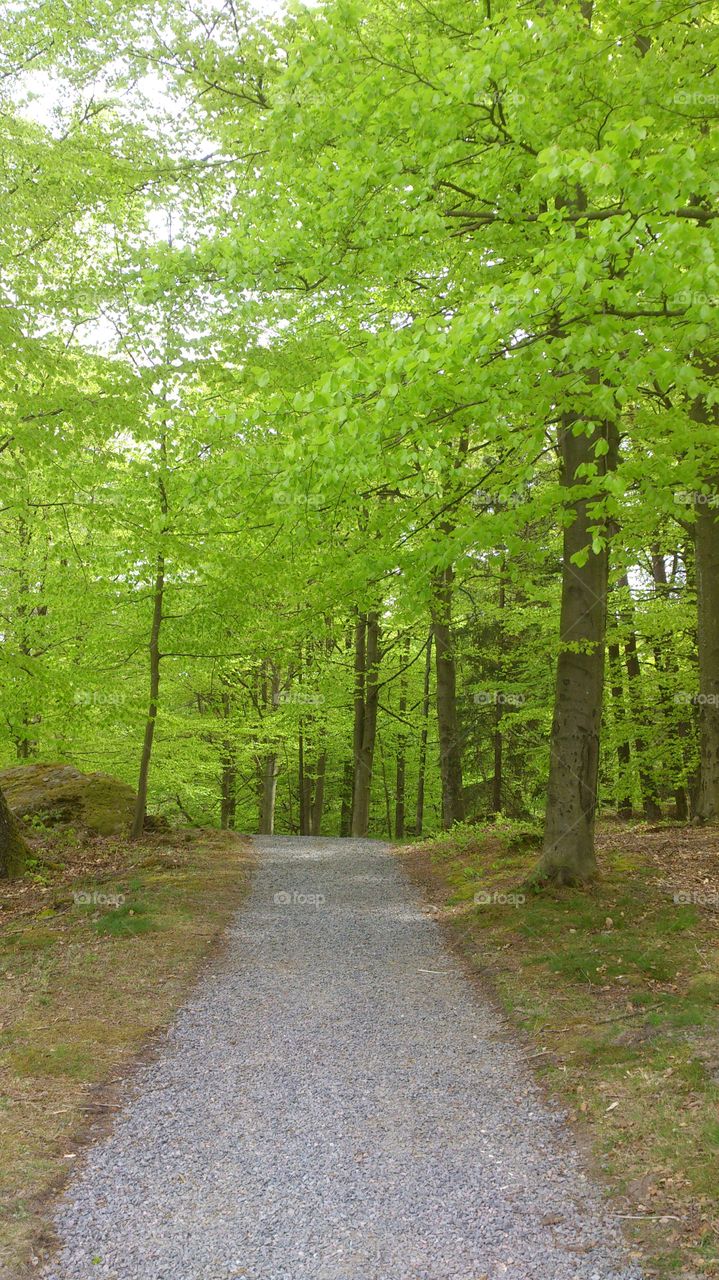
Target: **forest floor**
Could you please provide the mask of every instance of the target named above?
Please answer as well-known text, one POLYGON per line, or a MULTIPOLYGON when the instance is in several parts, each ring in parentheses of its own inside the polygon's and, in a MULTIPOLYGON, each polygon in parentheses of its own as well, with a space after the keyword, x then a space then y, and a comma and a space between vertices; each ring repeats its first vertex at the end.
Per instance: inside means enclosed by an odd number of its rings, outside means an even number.
POLYGON ((0 1277, 31 1274, 48 1239, 48 1215, 54 1198, 86 1146, 107 1128, 118 1108, 120 1088, 127 1070, 153 1051, 154 1038, 168 1024, 247 889, 251 859, 250 844, 229 833, 207 830, 167 831, 132 844, 113 837, 83 836, 71 830, 32 834, 33 855, 28 876, 4 886, 0 914, 0 1116, 3 1153, 0 1176, 0 1277))
POLYGON ((424 887, 454 949, 461 954, 521 1032, 534 1067, 551 1096, 565 1104, 578 1134, 589 1138, 598 1170, 611 1188, 612 1201, 647 1276, 719 1277, 719 1208, 716 1171, 719 1148, 719 833, 715 830, 680 826, 604 823, 597 834, 603 875, 592 889, 530 893, 522 884, 537 860, 532 838, 515 826, 459 829, 458 833, 399 850, 406 869, 424 887))

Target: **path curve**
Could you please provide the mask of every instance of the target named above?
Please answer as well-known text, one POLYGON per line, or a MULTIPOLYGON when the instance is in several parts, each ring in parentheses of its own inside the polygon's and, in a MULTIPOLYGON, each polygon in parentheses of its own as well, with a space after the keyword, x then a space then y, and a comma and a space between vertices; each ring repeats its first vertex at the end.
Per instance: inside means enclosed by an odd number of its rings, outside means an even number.
POLYGON ((623 1260, 616 1226, 598 1190, 586 1178, 563 1121, 543 1100, 518 1049, 497 1033, 497 1013, 477 995, 393 855, 375 841, 261 837, 256 843, 260 860, 249 899, 232 922, 227 952, 204 977, 178 1016, 158 1059, 139 1070, 111 1135, 92 1149, 59 1208, 56 1227, 63 1246, 46 1280, 417 1280, 638 1280, 638 1273, 623 1260))

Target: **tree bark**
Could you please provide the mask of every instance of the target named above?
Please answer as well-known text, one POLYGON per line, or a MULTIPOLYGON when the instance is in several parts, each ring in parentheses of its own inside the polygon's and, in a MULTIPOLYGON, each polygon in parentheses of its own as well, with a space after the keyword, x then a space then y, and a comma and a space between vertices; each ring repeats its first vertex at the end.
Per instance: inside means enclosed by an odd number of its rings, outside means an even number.
MULTIPOLYGON (((633 611, 631 603, 622 610, 622 621, 629 627, 624 646, 631 708, 635 731, 634 740, 644 815, 646 821, 657 821, 662 817, 657 795, 657 788, 648 759, 647 749, 643 731, 646 721, 642 692, 642 676, 636 632, 634 628, 633 611)), ((630 603, 631 599, 628 577, 626 573, 619 579, 618 586, 626 590, 630 603)))
MULTIPOLYGON (((592 550, 592 540, 597 521, 589 512, 586 498, 570 494, 567 501, 571 518, 564 530, 559 652, 557 665, 548 790, 543 850, 539 868, 539 878, 563 884, 581 883, 595 877, 597 866, 594 841, 603 686, 608 570, 607 546, 592 550), (573 558, 590 547, 585 563, 576 563, 573 558)), ((581 482, 582 468, 596 462, 594 447, 599 439, 606 440, 608 427, 597 425, 591 432, 574 435, 575 417, 565 414, 559 432, 562 488, 569 490, 581 482)))
POLYGON ((463 821, 465 815, 464 806, 461 748, 456 699, 456 660, 451 618, 454 572, 451 566, 436 576, 433 583, 432 618, 435 647, 438 731, 439 737, 443 827, 448 830, 454 823, 463 821))
MULTIPOLYGON (((699 710, 700 766, 695 818, 701 822, 719 820, 719 507, 709 502, 696 503, 695 546, 698 624, 697 637, 699 660, 699 710)), ((712 494, 715 503, 719 503, 719 473, 710 479, 712 494)), ((719 425, 719 411, 714 407, 711 418, 719 425)))
POLYGON ((0 790, 0 879, 8 879, 15 878, 22 874, 26 859, 30 851, 9 808, 4 794, 0 790))
MULTIPOLYGON (((143 831, 146 812, 149 773, 159 702, 160 674, 160 637, 163 615, 165 584, 165 555, 161 545, 156 558, 156 568, 153 592, 153 612, 149 645, 150 696, 141 757, 136 801, 130 835, 131 840, 139 838, 143 831)), ((157 478, 160 511, 163 518, 163 537, 166 531, 169 506, 165 478, 167 463, 167 437, 164 430, 160 438, 160 468, 157 478)))
POLYGON ((363 701, 362 732, 355 763, 352 822, 352 836, 357 837, 365 836, 369 828, 371 790, 378 710, 379 642, 380 629, 378 612, 374 611, 366 616, 366 640, 362 650, 364 657, 364 670, 362 674, 363 701))
MULTIPOLYGON (((664 653, 659 645, 655 643, 654 650, 655 664, 660 681, 660 693, 666 728, 666 734, 676 742, 678 755, 682 770, 686 768, 685 747, 690 731, 690 726, 683 717, 677 722, 673 713, 673 705, 665 681, 660 678, 665 674, 675 678, 677 670, 674 654, 670 651, 664 653)), ((656 547, 652 547, 651 552, 652 576, 654 581, 656 595, 660 598, 667 598, 669 594, 669 583, 667 577, 665 555, 656 547)), ((682 782, 676 780, 674 785, 675 805, 675 815, 679 821, 687 821, 689 813, 688 800, 686 790, 682 782)))
POLYGON ((623 787, 628 784, 631 774, 631 751, 629 742, 624 735, 626 731, 626 711, 622 678, 620 647, 617 642, 611 642, 608 647, 609 668, 611 677, 611 701, 617 742, 616 746, 619 784, 619 794, 616 801, 618 816, 625 821, 631 819, 633 811, 632 799, 629 791, 623 791, 623 787))
POLYGON ((408 684, 406 667, 409 661, 410 651, 410 643, 408 635, 403 643, 401 660, 405 669, 400 676, 400 688, 398 708, 398 713, 401 719, 401 726, 397 740, 397 748, 395 782, 395 838, 400 839, 405 835, 406 787, 406 757, 407 737, 403 722, 406 716, 408 684))
POLYGON ((425 781, 428 735, 432 660, 433 631, 430 627, 426 648, 422 706, 422 724, 419 747, 415 834, 420 837, 423 833, 425 781))
POLYGON ((314 793, 312 799, 310 814, 310 835, 315 836, 321 835, 321 831, 323 811, 325 778, 326 774, 327 754, 323 746, 319 752, 316 766, 314 784, 314 793))
MULTIPOLYGON (((503 766, 503 742, 502 725, 503 709, 502 704, 498 698, 495 703, 495 721, 493 733, 493 771, 491 805, 491 813, 498 814, 502 812, 503 766)), ((500 569, 498 596, 498 605, 500 613, 498 645, 501 663, 504 644, 504 636, 502 614, 506 604, 505 572, 506 560, 503 554, 500 569)))
POLYGON ((276 791, 279 768, 277 754, 273 752, 265 756, 263 768, 260 813, 260 834, 273 835, 274 825, 276 791))
POLYGON ((133 840, 139 838, 143 831, 146 812, 149 774, 159 701, 160 675, 160 650, 159 645, 163 611, 165 575, 165 563, 164 554, 159 552, 157 558, 153 597, 153 615, 149 648, 150 678, 150 696, 142 749, 136 802, 130 836, 133 840))

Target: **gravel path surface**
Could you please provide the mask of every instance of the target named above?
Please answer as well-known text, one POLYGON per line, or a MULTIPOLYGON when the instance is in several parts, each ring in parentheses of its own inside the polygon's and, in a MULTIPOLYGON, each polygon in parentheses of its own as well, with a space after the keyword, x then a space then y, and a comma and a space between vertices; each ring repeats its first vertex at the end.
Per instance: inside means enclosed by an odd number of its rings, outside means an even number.
POLYGON ((586 1179, 561 1118, 544 1104, 518 1049, 497 1036, 497 1014, 480 1000, 394 859, 379 843, 355 840, 260 838, 260 862, 251 896, 232 924, 229 951, 199 985, 177 1019, 158 1060, 140 1070, 111 1136, 91 1150, 56 1215, 62 1252, 44 1276, 59 1280, 388 1280, 636 1280, 639 1272, 623 1261, 616 1229, 598 1191, 586 1179))

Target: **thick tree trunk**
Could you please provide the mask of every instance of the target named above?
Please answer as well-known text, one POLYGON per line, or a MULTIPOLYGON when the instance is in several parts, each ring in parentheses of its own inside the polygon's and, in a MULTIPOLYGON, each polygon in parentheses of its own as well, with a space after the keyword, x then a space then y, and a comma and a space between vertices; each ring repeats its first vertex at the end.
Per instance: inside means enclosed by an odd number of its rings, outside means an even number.
POLYGON ((433 631, 435 646, 437 711, 441 774, 443 827, 448 830, 454 823, 464 821, 464 803, 460 737, 456 697, 456 664, 451 621, 452 605, 453 569, 449 567, 434 579, 432 606, 433 631))
POLYGON ((8 805, 4 794, 0 790, 0 879, 7 879, 14 878, 22 874, 26 859, 30 851, 22 836, 8 805))
MULTIPOLYGON (((570 497, 571 522, 564 528, 560 644, 557 666, 548 791, 543 849, 538 876, 563 884, 581 883, 594 877, 597 869, 594 841, 603 685, 608 565, 606 546, 595 552, 591 549, 596 518, 589 514, 585 498, 570 497), (573 558, 590 547, 585 563, 577 564, 573 558)), ((596 462, 594 447, 599 439, 606 439, 606 428, 598 427, 590 433, 573 434, 574 419, 566 416, 559 431, 562 485, 567 490, 581 482, 582 469, 596 462)))
POLYGON ((378 710, 379 640, 379 614, 371 611, 366 618, 366 641, 363 647, 364 667, 362 686, 364 691, 361 740, 355 762, 352 822, 352 836, 361 837, 367 834, 369 826, 371 790, 378 710))
POLYGON ((260 834, 273 835, 277 781, 279 772, 279 767, 277 754, 272 752, 265 757, 263 765, 261 789, 260 814, 260 820, 259 824, 260 834))
POLYGON ((433 635, 432 627, 430 627, 426 648, 422 706, 422 724, 419 747, 415 834, 420 837, 423 831, 424 815, 424 801, 427 749, 429 720, 433 635))
MULTIPOLYGON (((699 698, 700 770, 695 816, 698 821, 716 821, 719 817, 719 507, 709 502, 696 503, 695 544, 698 622, 697 635, 699 662, 699 698)), ((714 502, 719 502, 719 474, 710 480, 714 502)), ((713 414, 719 426, 719 411, 714 409, 713 414)))
POLYGON ((160 674, 160 650, 159 645, 163 611, 165 574, 165 562, 164 555, 161 551, 157 557, 157 563, 153 599, 153 615, 149 648, 150 676, 150 698, 145 728, 138 783, 137 796, 131 830, 131 839, 140 838, 143 831, 146 812, 149 773, 159 700, 160 674))

